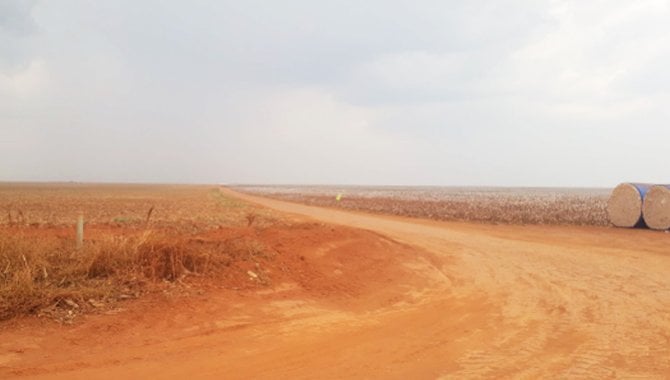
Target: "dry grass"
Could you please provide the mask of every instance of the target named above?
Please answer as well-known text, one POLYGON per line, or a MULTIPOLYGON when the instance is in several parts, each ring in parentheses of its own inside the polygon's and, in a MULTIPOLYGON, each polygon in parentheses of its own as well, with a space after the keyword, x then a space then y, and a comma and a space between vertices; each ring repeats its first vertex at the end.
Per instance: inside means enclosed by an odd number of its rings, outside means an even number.
POLYGON ((197 236, 213 231, 261 229, 275 223, 274 217, 264 210, 258 210, 225 196, 214 187, 87 185, 21 185, 1 184, 0 207, 7 209, 7 220, 0 224, 0 321, 16 316, 32 314, 53 316, 61 320, 86 311, 111 305, 120 300, 137 297, 144 292, 167 283, 179 282, 186 276, 219 275, 236 262, 271 258, 271 253, 263 244, 252 237, 217 240, 205 240, 197 236), (75 248, 74 225, 79 211, 87 215, 85 246, 80 249, 75 248))
POLYGON ((195 238, 168 236, 161 232, 148 231, 131 235, 111 236, 88 242, 84 248, 76 249, 72 241, 55 238, 28 239, 24 236, 4 232, 0 234, 0 321, 18 315, 35 314, 50 308, 85 308, 122 299, 136 297, 151 285, 167 281, 174 282, 188 275, 203 275, 216 274, 236 261, 271 257, 271 253, 263 244, 252 239, 234 239, 218 242, 208 242, 195 238))

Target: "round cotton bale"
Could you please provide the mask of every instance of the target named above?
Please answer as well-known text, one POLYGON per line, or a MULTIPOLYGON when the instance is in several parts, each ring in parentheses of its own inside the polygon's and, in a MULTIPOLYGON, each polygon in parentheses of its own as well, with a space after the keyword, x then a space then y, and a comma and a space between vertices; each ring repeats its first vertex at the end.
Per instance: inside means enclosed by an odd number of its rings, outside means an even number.
POLYGON ((617 186, 613 191, 607 203, 607 211, 610 222, 615 226, 620 227, 637 227, 644 226, 644 221, 642 217, 642 213, 643 201, 647 192, 651 186, 647 184, 628 183, 624 183, 617 186))
POLYGON ((666 230, 670 229, 670 185, 655 185, 650 188, 646 195, 643 205, 643 214, 646 225, 650 228, 657 230, 666 230))

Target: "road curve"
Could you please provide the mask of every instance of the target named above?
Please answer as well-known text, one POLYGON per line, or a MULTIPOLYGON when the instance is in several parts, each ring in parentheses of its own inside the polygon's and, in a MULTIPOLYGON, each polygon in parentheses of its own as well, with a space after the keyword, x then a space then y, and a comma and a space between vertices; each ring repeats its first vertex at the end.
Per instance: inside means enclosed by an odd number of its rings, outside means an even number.
POLYGON ((641 230, 587 227, 493 225, 443 222, 378 215, 309 206, 239 193, 223 188, 225 194, 278 211, 279 219, 293 217, 305 226, 303 230, 288 229, 281 244, 297 257, 303 258, 330 277, 293 272, 296 280, 251 292, 215 288, 195 297, 140 300, 116 315, 92 315, 79 325, 64 327, 33 323, 0 329, 0 378, 73 379, 159 378, 164 379, 279 379, 347 378, 446 379, 556 378, 563 379, 669 379, 670 371, 670 234, 641 230), (354 287, 337 278, 352 278, 354 287))
POLYGON ((450 291, 457 298, 477 297, 486 299, 491 308, 477 338, 456 334, 455 339, 463 339, 464 345, 471 339, 486 337, 486 344, 459 352, 454 367, 439 374, 444 378, 660 378, 670 378, 670 234, 639 230, 589 227, 535 226, 499 226, 438 222, 374 215, 308 206, 238 193, 225 189, 227 193, 247 201, 284 212, 302 215, 325 222, 372 230, 408 244, 428 250, 442 258, 442 271, 450 285, 450 291))

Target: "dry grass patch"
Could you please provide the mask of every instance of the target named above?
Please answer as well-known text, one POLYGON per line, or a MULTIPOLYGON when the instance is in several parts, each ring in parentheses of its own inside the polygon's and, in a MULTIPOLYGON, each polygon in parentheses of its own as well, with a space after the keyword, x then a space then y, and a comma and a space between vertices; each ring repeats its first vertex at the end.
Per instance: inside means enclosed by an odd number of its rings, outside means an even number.
POLYGON ((275 253, 263 243, 252 236, 217 240, 206 240, 190 235, 173 235, 159 231, 147 231, 115 235, 109 234, 88 242, 83 248, 77 249, 71 240, 55 237, 30 238, 15 232, 0 231, 0 321, 21 315, 57 314, 58 319, 96 308, 129 298, 135 298, 148 290, 160 287, 167 283, 180 282, 186 276, 214 276, 230 274, 232 264, 245 262, 256 263, 273 259, 275 253))
POLYGON ((217 187, 209 186, 37 184, 0 184, 0 210, 4 209, 7 215, 0 215, 0 321, 21 315, 43 315, 65 320, 86 311, 112 307, 119 300, 139 297, 143 293, 181 284, 188 275, 192 278, 220 277, 232 281, 248 281, 247 270, 262 261, 272 259, 272 251, 256 238, 259 230, 275 225, 279 222, 270 211, 256 208, 221 193, 217 187), (75 248, 74 227, 79 211, 85 215, 85 243, 82 249, 75 248))

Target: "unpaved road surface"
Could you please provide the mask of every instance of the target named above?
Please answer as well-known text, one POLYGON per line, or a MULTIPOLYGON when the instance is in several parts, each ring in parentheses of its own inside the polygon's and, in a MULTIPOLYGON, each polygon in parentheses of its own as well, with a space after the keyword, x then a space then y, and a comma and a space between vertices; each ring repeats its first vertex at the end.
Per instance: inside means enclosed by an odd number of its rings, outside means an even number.
POLYGON ((77 379, 102 378, 454 378, 670 379, 670 234, 647 231, 591 227, 525 226, 499 226, 426 221, 319 208, 224 191, 232 195, 289 214, 291 218, 323 222, 330 233, 298 236, 281 242, 282 246, 298 252, 323 273, 317 276, 296 275, 295 279, 252 293, 212 289, 186 300, 144 300, 115 315, 93 316, 77 326, 40 325, 30 321, 0 330, 0 377, 77 379))

